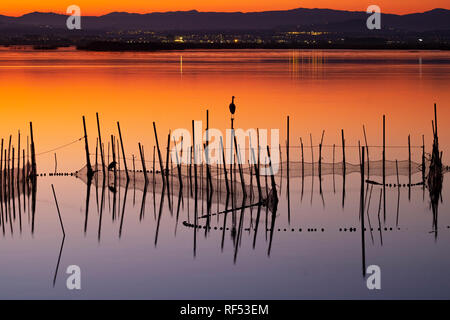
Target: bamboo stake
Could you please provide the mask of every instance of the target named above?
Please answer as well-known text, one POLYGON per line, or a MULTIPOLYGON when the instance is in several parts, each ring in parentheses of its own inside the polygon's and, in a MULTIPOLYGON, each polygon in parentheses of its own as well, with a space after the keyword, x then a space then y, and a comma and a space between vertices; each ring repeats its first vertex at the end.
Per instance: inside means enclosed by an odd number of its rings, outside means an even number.
POLYGON ((322 165, 321 167, 322 161, 322 148, 324 136, 325 130, 323 130, 320 144, 319 145, 319 178, 321 178, 321 169, 322 165))
POLYGON ((37 174, 36 162, 35 147, 33 133, 32 122, 30 122, 30 131, 31 145, 31 149, 32 167, 32 172, 34 178, 37 174))
POLYGON ((20 135, 20 129, 18 132, 18 140, 17 157, 17 168, 18 172, 17 177, 17 183, 19 187, 20 171, 20 144, 21 140, 20 135))
POLYGON ((422 181, 424 184, 425 180, 425 150, 424 135, 422 135, 422 143, 423 141, 422 148, 422 181))
POLYGON ((83 122, 84 133, 85 147, 86 154, 87 168, 87 174, 88 176, 92 176, 93 172, 90 161, 89 151, 87 133, 85 120, 85 116, 82 116, 83 122))
POLYGON ((147 172, 145 163, 145 159, 143 149, 140 143, 138 143, 139 149, 141 160, 143 175, 144 173, 145 184, 147 184, 148 180, 147 176, 147 172))
POLYGON ((410 135, 408 135, 408 154, 409 152, 408 165, 409 181, 409 186, 411 186, 411 150, 410 135))
POLYGON ((384 216, 384 222, 386 218, 386 197, 385 188, 386 184, 385 175, 385 158, 386 160, 385 151, 385 115, 383 115, 383 143, 382 160, 383 158, 382 165, 383 183, 383 204, 384 212, 383 210, 384 216))
POLYGON ((363 130, 366 147, 365 150, 366 150, 367 158, 367 174, 369 178, 370 176, 370 164, 369 151, 367 139, 365 127, 363 124, 363 130))
POLYGON ((102 168, 104 175, 102 176, 105 176, 105 165, 104 154, 102 141, 101 136, 101 131, 100 126, 98 113, 96 113, 97 123, 98 132, 98 136, 100 147, 100 151, 102 164, 102 168))
POLYGON ((157 147, 158 155, 160 166, 162 181, 164 184, 165 182, 164 175, 164 171, 161 154, 160 150, 159 145, 157 134, 156 125, 154 121, 153 124, 153 125, 155 137, 157 147))
POLYGON ((345 145, 344 130, 342 129, 341 128, 342 144, 343 161, 343 173, 344 177, 346 173, 346 168, 345 151, 345 145))
POLYGON ((226 183, 227 195, 230 193, 230 187, 229 187, 227 171, 226 167, 225 156, 223 142, 222 136, 220 136, 220 146, 221 144, 222 157, 224 165, 223 164, 225 180, 226 183))
POLYGON ((301 150, 301 155, 302 171, 302 180, 304 177, 304 152, 302 139, 300 136, 301 150))
POLYGON ((234 141, 236 152, 237 159, 238 161, 238 165, 240 176, 241 183, 242 189, 244 196, 245 199, 246 197, 246 191, 244 178, 242 169, 241 164, 240 151, 237 144, 236 138, 234 135, 234 141))
MULTIPOLYGON (((165 170, 166 180, 169 187, 169 173, 171 174, 171 172, 169 172, 169 162, 170 146, 170 137, 171 135, 169 130, 169 132, 167 142, 166 160, 166 172, 165 170)), ((171 188, 167 189, 170 190, 170 189, 171 188)))
POLYGON ((119 135, 121 145, 123 160, 125 170, 127 179, 128 182, 129 180, 129 175, 127 166, 125 153, 124 148, 124 146, 121 133, 120 125, 118 121, 117 122, 117 123, 119 135))

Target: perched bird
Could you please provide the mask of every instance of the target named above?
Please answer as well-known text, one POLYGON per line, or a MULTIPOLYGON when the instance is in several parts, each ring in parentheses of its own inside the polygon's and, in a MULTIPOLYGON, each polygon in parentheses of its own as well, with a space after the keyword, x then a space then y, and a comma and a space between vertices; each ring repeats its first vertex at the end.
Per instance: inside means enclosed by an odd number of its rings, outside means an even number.
POLYGON ((229 106, 229 109, 231 113, 232 114, 234 115, 236 108, 235 104, 234 103, 234 98, 236 97, 232 96, 232 101, 229 106))
POLYGON ((116 162, 114 161, 110 163, 108 167, 108 171, 114 170, 116 166, 116 162))
POLYGON ((108 186, 108 188, 112 193, 116 193, 116 188, 113 186, 108 186))

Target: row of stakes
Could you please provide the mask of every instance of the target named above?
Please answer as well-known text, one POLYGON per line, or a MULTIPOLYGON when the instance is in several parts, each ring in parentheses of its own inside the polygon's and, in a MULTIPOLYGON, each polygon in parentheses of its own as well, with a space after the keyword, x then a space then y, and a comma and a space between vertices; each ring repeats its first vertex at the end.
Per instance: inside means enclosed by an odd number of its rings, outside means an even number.
MULTIPOLYGON (((308 228, 304 230, 301 228, 297 229, 293 228, 278 228, 277 231, 280 232, 297 232, 295 231, 302 232, 302 231, 309 232, 325 232, 325 228, 308 228)), ((190 223, 184 222, 184 225, 190 227, 195 227, 199 229, 218 230, 222 230, 225 228, 221 227, 210 227, 198 225, 196 227, 195 225, 190 223)), ((378 227, 378 228, 370 228, 370 231, 374 231, 377 229, 380 231, 384 230, 385 231, 392 231, 396 229, 400 231, 400 227, 386 227, 382 228, 378 227)), ((348 228, 339 228, 339 232, 356 232, 358 228, 352 227, 348 228)), ((246 231, 250 231, 252 229, 248 228, 243 229, 246 231)), ((226 226, 225 230, 230 230, 230 228, 226 226)), ((272 230, 269 228, 265 230, 269 232, 272 230)), ((368 231, 368 229, 364 227, 364 231, 368 231)), ((450 226, 447 226, 447 228, 450 228, 450 226)))

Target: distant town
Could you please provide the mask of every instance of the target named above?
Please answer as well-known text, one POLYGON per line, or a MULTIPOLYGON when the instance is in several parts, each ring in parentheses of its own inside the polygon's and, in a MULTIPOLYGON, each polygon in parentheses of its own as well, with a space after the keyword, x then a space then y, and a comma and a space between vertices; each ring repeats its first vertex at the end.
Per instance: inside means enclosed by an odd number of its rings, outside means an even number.
POLYGON ((50 13, 32 13, 19 17, 0 16, 0 46, 31 46, 36 49, 49 50, 67 46, 74 46, 81 50, 108 51, 142 51, 165 50, 202 49, 301 48, 360 49, 435 49, 446 50, 450 49, 450 10, 436 9, 427 12, 408 15, 395 15, 385 14, 381 16, 382 26, 381 30, 369 30, 366 26, 367 12, 354 12, 320 9, 296 9, 286 11, 251 13, 204 13, 195 11, 183 12, 141 14, 115 13, 99 17, 82 17, 82 30, 67 30, 66 25, 67 16, 50 13))

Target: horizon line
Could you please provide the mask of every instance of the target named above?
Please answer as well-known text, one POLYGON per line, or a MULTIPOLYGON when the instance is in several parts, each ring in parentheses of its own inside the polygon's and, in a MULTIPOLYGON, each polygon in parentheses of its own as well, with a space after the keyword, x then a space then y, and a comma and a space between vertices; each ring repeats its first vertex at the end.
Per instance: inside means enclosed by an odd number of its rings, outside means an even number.
MULTIPOLYGON (((259 11, 200 11, 196 9, 184 10, 155 11, 145 12, 112 11, 106 13, 98 15, 93 15, 89 14, 85 15, 82 14, 81 16, 88 17, 101 17, 116 13, 130 14, 145 15, 159 13, 185 13, 189 12, 208 13, 240 13, 244 14, 255 13, 272 12, 276 12, 291 11, 300 9, 315 10, 327 10, 347 12, 367 12, 364 10, 352 10, 340 9, 324 8, 320 8, 294 7, 296 8, 286 9, 265 10, 259 11)), ((10 17, 15 18, 19 18, 28 15, 37 13, 46 14, 50 14, 70 16, 66 12, 48 11, 30 11, 30 12, 17 15, 12 15, 2 14, 0 11, 0 16, 10 17)), ((402 16, 413 14, 420 14, 437 10, 443 10, 450 11, 450 9, 440 7, 436 7, 431 9, 423 11, 414 12, 399 14, 397 13, 383 12, 380 13, 384 14, 402 16)))

